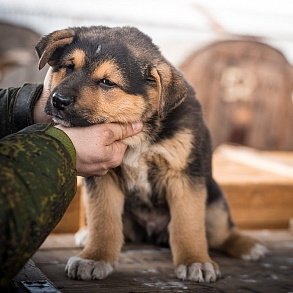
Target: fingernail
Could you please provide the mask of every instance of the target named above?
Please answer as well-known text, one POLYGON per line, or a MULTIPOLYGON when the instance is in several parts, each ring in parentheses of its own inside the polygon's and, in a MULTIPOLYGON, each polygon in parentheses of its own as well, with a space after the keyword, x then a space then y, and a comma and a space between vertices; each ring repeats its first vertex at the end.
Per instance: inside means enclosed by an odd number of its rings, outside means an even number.
POLYGON ((132 123, 132 127, 134 131, 140 131, 142 129, 143 125, 143 123, 141 122, 134 122, 136 123, 132 123))

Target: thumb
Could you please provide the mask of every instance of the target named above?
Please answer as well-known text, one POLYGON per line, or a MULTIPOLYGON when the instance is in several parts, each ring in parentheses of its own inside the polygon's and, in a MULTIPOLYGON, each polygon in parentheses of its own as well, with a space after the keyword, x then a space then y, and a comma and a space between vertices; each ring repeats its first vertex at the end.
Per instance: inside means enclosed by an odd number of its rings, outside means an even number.
POLYGON ((138 133, 142 130, 143 126, 142 122, 134 122, 136 123, 126 124, 108 124, 109 127, 112 135, 109 136, 108 143, 110 144, 118 140, 122 140, 126 138, 134 135, 138 133))

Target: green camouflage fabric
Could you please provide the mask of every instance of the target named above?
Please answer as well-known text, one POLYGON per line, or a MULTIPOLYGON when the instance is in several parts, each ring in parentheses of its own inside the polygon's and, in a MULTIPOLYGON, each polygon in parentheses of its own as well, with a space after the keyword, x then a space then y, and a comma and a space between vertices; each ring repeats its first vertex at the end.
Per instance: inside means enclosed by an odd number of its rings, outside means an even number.
MULTIPOLYGON (((16 133, 4 136, 22 126, 13 122, 13 107, 16 103, 16 98, 25 98, 20 89, 0 90, 1 135, 6 137, 0 139, 0 259, 0 287, 8 283, 36 251, 45 239, 58 223, 65 212, 76 191, 75 150, 70 140, 64 132, 47 124, 38 124, 32 125, 16 133)), ((33 122, 30 113, 23 113, 22 121, 24 127, 33 122)), ((29 98, 36 100, 35 95, 39 95, 38 86, 29 87, 33 90, 25 95, 29 98)), ((26 110, 31 111, 32 107, 28 106, 26 110)))

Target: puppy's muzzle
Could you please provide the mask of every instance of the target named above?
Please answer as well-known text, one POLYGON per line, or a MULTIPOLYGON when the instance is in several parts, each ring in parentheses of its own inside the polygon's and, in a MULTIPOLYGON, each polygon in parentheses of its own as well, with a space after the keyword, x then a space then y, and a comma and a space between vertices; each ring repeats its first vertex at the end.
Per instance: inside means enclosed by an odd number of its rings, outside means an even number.
POLYGON ((52 96, 52 103, 55 108, 60 111, 64 110, 70 105, 74 102, 74 97, 70 96, 65 96, 57 92, 54 92, 52 96))

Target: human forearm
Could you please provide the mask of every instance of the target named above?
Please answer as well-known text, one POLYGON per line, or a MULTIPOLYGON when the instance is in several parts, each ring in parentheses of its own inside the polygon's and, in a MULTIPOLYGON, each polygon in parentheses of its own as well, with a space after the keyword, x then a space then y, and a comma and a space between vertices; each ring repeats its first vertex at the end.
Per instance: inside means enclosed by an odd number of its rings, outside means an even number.
POLYGON ((76 185, 75 156, 74 148, 67 136, 61 131, 50 126, 42 125, 34 125, 16 134, 8 136, 0 141, 0 244, 0 279, 9 279, 18 271, 41 244, 62 217, 75 193, 76 185))
POLYGON ((1 119, 0 124, 0 138, 5 136, 16 132, 34 123, 34 107, 42 92, 43 86, 35 84, 26 84, 19 88, 0 89, 0 115, 1 119))

